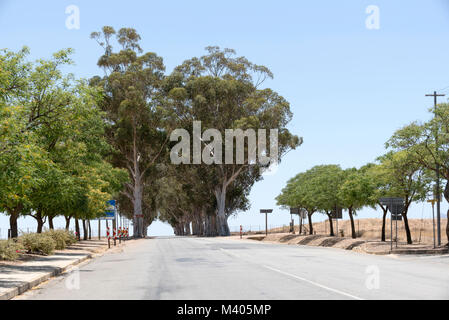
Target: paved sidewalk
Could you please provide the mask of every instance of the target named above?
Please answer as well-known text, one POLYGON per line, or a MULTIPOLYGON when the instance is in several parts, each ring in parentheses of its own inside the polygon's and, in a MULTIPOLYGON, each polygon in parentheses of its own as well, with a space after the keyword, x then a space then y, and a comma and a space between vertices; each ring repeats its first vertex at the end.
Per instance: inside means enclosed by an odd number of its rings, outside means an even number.
MULTIPOLYGON (((108 251, 107 240, 93 240, 89 241, 83 241, 64 250, 55 252, 53 256, 23 256, 23 259, 15 262, 6 262, 0 261, 0 300, 8 300, 29 290, 53 277, 65 272, 72 267, 92 258, 103 254, 108 251)), ((117 240, 117 247, 112 246, 111 251, 121 250, 128 241, 119 245, 117 240)))

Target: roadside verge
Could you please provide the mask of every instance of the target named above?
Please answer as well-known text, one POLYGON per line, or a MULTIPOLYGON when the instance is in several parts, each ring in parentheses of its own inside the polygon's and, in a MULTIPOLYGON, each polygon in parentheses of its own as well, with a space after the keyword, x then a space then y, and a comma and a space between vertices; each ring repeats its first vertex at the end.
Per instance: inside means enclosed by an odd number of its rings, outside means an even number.
POLYGON ((121 249, 129 242, 134 240, 127 241, 108 250, 107 240, 92 240, 90 241, 84 241, 71 246, 64 250, 56 251, 54 255, 48 256, 25 256, 20 260, 16 262, 0 262, 0 300, 8 300, 20 295, 53 277, 57 276, 65 272, 71 268, 95 257, 101 256, 107 252, 116 252, 121 249))
POLYGON ((398 254, 403 255, 422 254, 431 255, 448 254, 449 251, 447 246, 434 249, 433 246, 424 244, 407 245, 402 243, 397 246, 394 243, 392 251, 390 242, 385 242, 362 239, 358 239, 335 237, 331 237, 319 235, 313 235, 303 236, 288 234, 270 234, 267 236, 246 236, 244 239, 270 243, 293 245, 298 245, 333 248, 369 254, 380 255, 398 254))

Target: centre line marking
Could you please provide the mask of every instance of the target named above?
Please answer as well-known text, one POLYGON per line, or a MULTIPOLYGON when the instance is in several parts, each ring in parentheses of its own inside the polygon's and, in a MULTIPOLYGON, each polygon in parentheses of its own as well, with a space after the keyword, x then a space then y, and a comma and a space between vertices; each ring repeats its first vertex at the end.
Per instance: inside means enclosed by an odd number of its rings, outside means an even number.
POLYGON ((309 280, 292 274, 284 272, 280 270, 267 266, 264 267, 268 269, 274 271, 278 273, 283 274, 308 283, 327 290, 341 295, 349 297, 356 300, 363 300, 365 299, 346 293, 339 290, 328 287, 309 280))

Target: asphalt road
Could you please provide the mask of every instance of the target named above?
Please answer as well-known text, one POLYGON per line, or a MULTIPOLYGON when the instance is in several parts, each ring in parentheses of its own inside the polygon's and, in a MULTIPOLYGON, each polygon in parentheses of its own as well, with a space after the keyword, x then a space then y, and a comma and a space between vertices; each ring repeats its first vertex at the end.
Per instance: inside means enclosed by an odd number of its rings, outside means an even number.
POLYGON ((256 300, 373 299, 449 299, 449 256, 435 257, 390 257, 365 255, 336 249, 279 245, 226 239, 158 238, 138 241, 129 245, 120 253, 111 253, 96 259, 23 295, 18 299, 53 300, 129 299, 218 300, 256 300))

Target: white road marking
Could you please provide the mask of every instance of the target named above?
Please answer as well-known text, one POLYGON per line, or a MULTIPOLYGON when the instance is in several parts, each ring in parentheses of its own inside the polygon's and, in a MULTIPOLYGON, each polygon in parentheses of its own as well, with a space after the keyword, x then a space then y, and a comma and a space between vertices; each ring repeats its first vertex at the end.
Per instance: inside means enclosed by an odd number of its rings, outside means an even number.
POLYGON ((308 283, 327 290, 341 295, 349 297, 356 300, 363 300, 365 299, 346 293, 339 290, 328 287, 301 277, 288 273, 282 271, 268 266, 263 266, 268 269, 294 278, 308 283))

